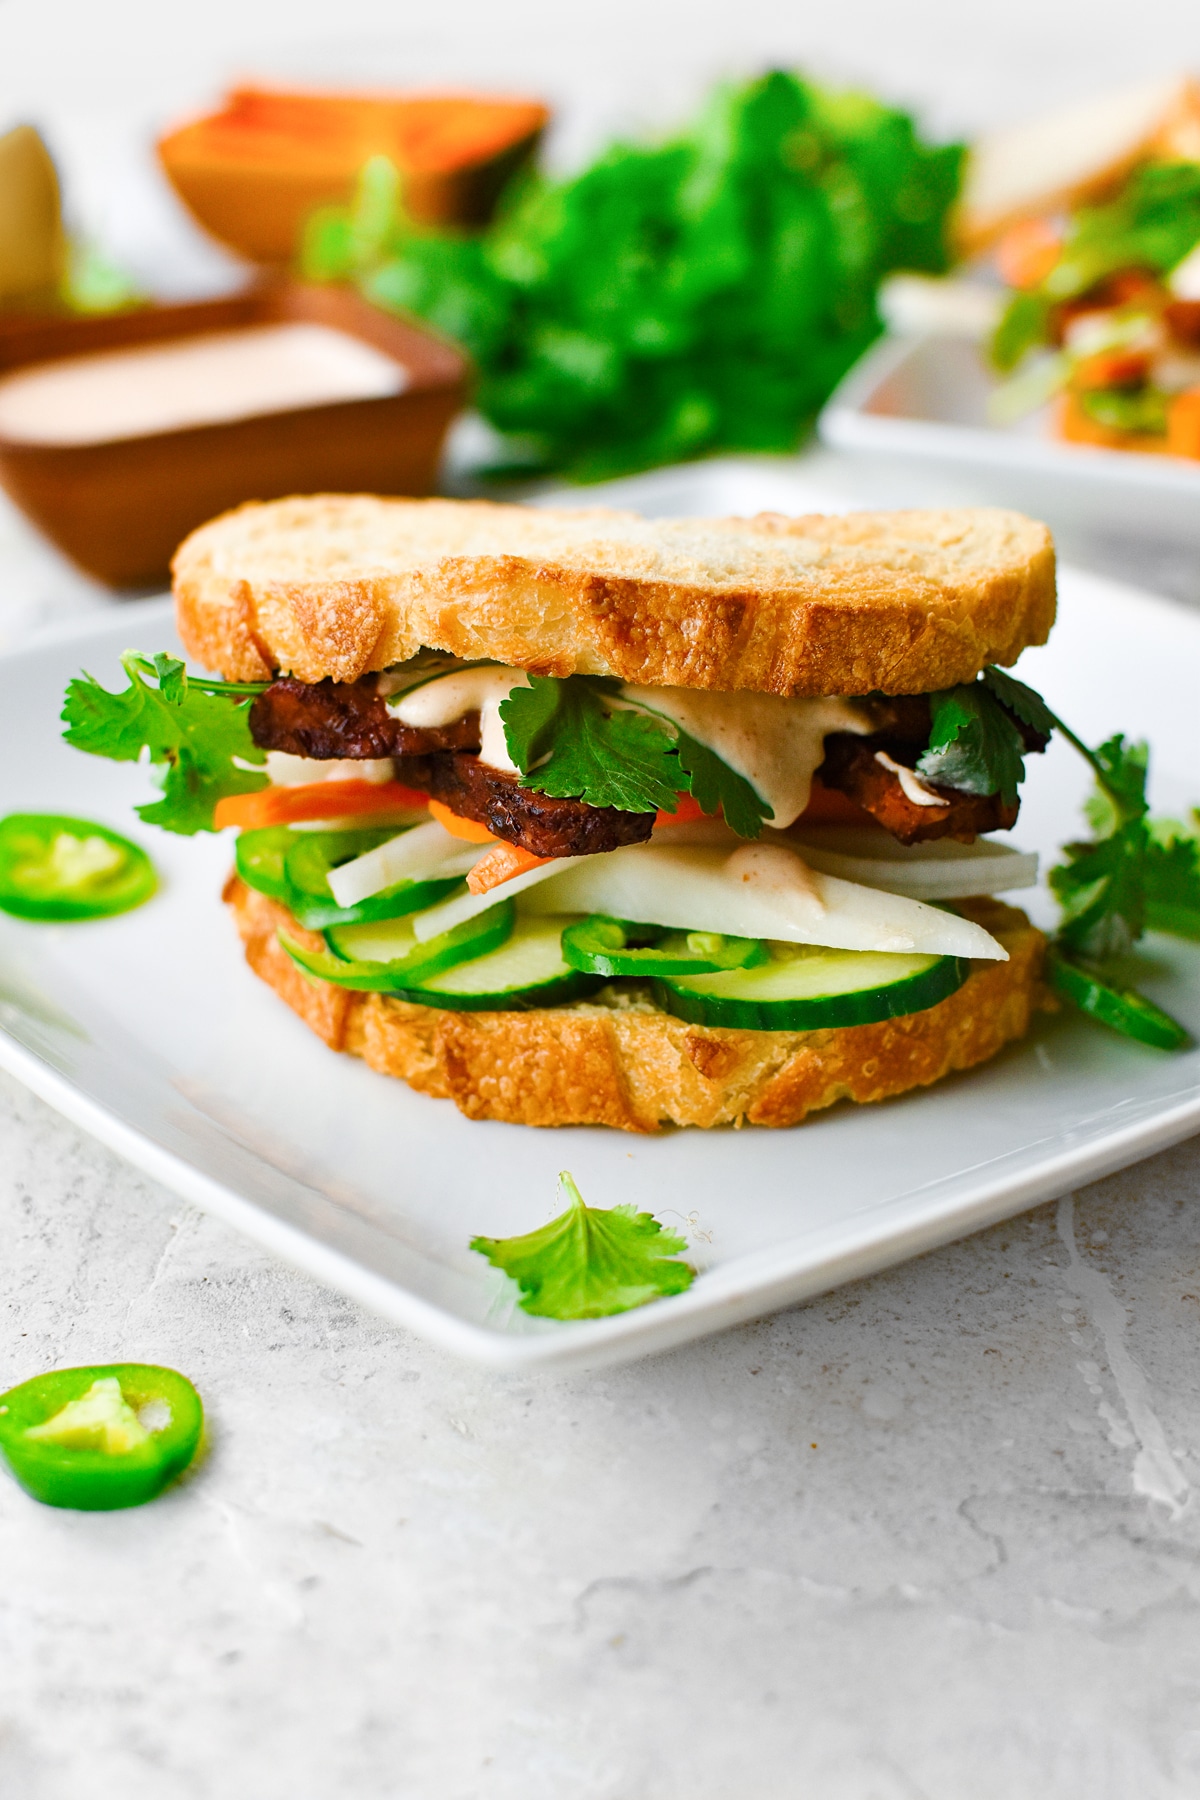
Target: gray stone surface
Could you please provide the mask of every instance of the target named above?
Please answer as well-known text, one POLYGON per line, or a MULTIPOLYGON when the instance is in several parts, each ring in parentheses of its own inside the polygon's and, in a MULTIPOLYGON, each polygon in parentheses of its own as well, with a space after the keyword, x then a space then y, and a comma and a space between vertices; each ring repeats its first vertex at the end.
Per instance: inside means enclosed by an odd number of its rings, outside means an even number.
POLYGON ((9 1081, 0 1079, 2 1367, 14 1380, 49 1366, 123 1357, 176 1364, 196 1378, 210 1407, 212 1449, 192 1478, 150 1509, 115 1515, 57 1514, 0 1485, 0 1792, 14 1800, 356 1799, 517 1800, 792 1800, 1012 1800, 1164 1800, 1200 1790, 1200 1402, 1196 1346, 1200 1307, 1200 1146, 1192 1144, 923 1260, 746 1329, 614 1372, 568 1379, 499 1379, 456 1364, 301 1277, 133 1173, 9 1081))

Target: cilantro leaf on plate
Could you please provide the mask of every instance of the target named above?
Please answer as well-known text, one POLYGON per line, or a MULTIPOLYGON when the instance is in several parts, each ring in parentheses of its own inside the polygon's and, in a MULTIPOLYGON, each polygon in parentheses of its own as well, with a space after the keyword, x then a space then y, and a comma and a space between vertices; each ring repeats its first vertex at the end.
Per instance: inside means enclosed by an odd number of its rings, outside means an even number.
POLYGON ((930 694, 932 728, 928 747, 917 762, 918 774, 936 783, 981 796, 999 793, 1006 804, 1016 803, 1018 785, 1024 778, 1024 741, 1016 723, 989 686, 977 681, 930 694))
MULTIPOLYGON (((1149 822, 1150 841, 1147 846, 1145 876, 1147 924, 1149 928, 1200 941, 1200 836, 1175 820, 1154 820, 1149 822)), ((1196 824, 1200 827, 1200 814, 1192 813, 1196 824)))
POLYGON ((142 820, 185 835, 211 829, 216 801, 227 795, 256 791, 266 784, 265 771, 240 767, 239 762, 262 765, 266 757, 250 737, 247 716, 250 696, 262 687, 189 680, 181 661, 160 655, 151 660, 129 651, 122 659, 130 684, 123 692, 111 693, 88 674, 69 683, 62 715, 67 743, 83 751, 121 761, 147 760, 158 767, 163 797, 136 809, 142 820))
POLYGON ((678 1234, 662 1227, 651 1214, 636 1211, 630 1204, 602 1210, 586 1206, 569 1172, 559 1176, 560 1190, 568 1205, 563 1214, 531 1233, 503 1239, 473 1237, 470 1247, 518 1282, 524 1312, 566 1321, 610 1316, 688 1289, 696 1272, 677 1256, 687 1246, 678 1234))
POLYGON ((639 712, 614 706, 611 686, 596 678, 575 676, 565 680, 532 676, 528 687, 515 687, 499 709, 510 754, 522 772, 522 786, 556 797, 583 797, 590 805, 637 813, 675 810, 679 771, 670 728, 639 712))
POLYGON ((1087 755, 1097 779, 1097 787, 1084 809, 1096 835, 1091 842, 1072 842, 1063 847, 1067 860, 1050 871, 1049 882, 1064 911, 1058 938, 1067 947, 1100 959, 1124 953, 1142 935, 1146 924, 1146 874, 1150 832, 1146 820, 1147 745, 1127 744, 1119 733, 1087 755))

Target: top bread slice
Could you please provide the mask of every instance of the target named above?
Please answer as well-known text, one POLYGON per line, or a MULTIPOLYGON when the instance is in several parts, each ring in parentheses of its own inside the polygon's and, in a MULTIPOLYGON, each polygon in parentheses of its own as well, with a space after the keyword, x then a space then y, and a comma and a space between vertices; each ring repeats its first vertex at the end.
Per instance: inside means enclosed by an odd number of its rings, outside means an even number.
POLYGON ((261 680, 282 671, 305 681, 350 681, 408 658, 422 646, 562 677, 578 672, 613 676, 641 684, 801 695, 927 692, 972 680, 986 663, 1012 663, 1026 645, 1044 642, 1055 617, 1055 554, 1048 529, 1014 512, 985 509, 668 521, 600 508, 557 510, 478 502, 323 495, 249 504, 207 523, 184 541, 173 562, 179 631, 190 655, 230 680, 261 680))

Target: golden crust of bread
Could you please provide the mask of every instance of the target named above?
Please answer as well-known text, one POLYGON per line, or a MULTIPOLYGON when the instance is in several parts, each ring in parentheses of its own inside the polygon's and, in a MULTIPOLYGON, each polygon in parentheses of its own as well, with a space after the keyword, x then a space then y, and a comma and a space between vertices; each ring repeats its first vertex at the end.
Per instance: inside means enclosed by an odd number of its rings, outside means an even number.
POLYGON ((248 504, 203 526, 183 542, 173 563, 179 632, 191 656, 229 679, 260 680, 282 670, 306 681, 351 680, 406 659, 423 646, 554 675, 607 674, 637 683, 798 695, 927 692, 973 679, 987 662, 1011 664, 1026 646, 1046 641, 1055 612, 1055 554, 1048 529, 1016 513, 987 508, 717 520, 656 520, 599 508, 566 511, 472 502, 329 495, 248 504))
POLYGON ((980 965, 956 993, 927 1011, 871 1025, 803 1032, 772 1032, 692 1026, 645 1002, 628 1005, 587 1002, 527 1012, 461 1012, 409 1004, 394 997, 343 990, 305 977, 277 943, 280 926, 301 943, 322 949, 322 939, 301 929, 284 908, 231 877, 225 892, 252 968, 331 1048, 362 1057, 372 1067, 434 1097, 452 1099, 466 1116, 536 1126, 600 1124, 637 1132, 655 1131, 664 1123, 705 1127, 734 1124, 790 1126, 844 1098, 867 1103, 889 1098, 987 1060, 1027 1031, 1032 1011, 1052 1004, 1041 982, 1045 939, 1020 912, 991 899, 964 903, 964 909, 994 934, 1009 952, 1009 962, 980 965))

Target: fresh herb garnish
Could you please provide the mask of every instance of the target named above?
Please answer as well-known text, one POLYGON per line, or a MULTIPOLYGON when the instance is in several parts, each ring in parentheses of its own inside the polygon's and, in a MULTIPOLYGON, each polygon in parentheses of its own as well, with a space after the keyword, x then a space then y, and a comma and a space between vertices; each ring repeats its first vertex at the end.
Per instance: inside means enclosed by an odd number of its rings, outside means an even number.
POLYGON ((631 812, 676 811, 678 793, 690 792, 707 814, 722 809, 730 827, 746 838, 758 836, 770 811, 747 780, 664 715, 619 699, 618 684, 609 678, 578 676, 562 679, 532 676, 528 687, 515 687, 499 708, 509 752, 522 774, 522 786, 557 797, 583 798, 588 804, 631 812))
POLYGON ((189 677, 181 660, 160 654, 152 659, 131 651, 121 657, 131 685, 121 693, 110 693, 88 674, 69 683, 62 715, 67 743, 83 751, 121 761, 147 761, 161 768, 162 799, 135 809, 144 821, 184 835, 212 829, 215 803, 224 796, 257 791, 266 785, 266 773, 239 764, 263 765, 266 756, 251 739, 247 719, 249 700, 267 684, 235 684, 189 677))
POLYGON ((504 1239, 474 1237, 469 1246, 516 1281, 521 1291, 520 1307, 529 1314, 561 1320, 580 1320, 613 1315, 688 1289, 696 1272, 677 1256, 687 1247, 681 1236, 661 1226, 652 1215, 622 1204, 611 1209, 591 1209, 584 1202, 570 1173, 559 1175, 560 1192, 568 1207, 561 1215, 532 1233, 504 1239))
POLYGON ((1146 923, 1149 928, 1200 941, 1200 812, 1192 811, 1193 829, 1173 820, 1149 820, 1150 839, 1146 854, 1146 923))
POLYGON ((1016 804, 1018 784, 1024 779, 1024 741, 1010 714, 982 680, 929 695, 932 721, 929 745, 916 764, 919 774, 940 785, 980 796, 999 794, 1006 805, 1016 804))

